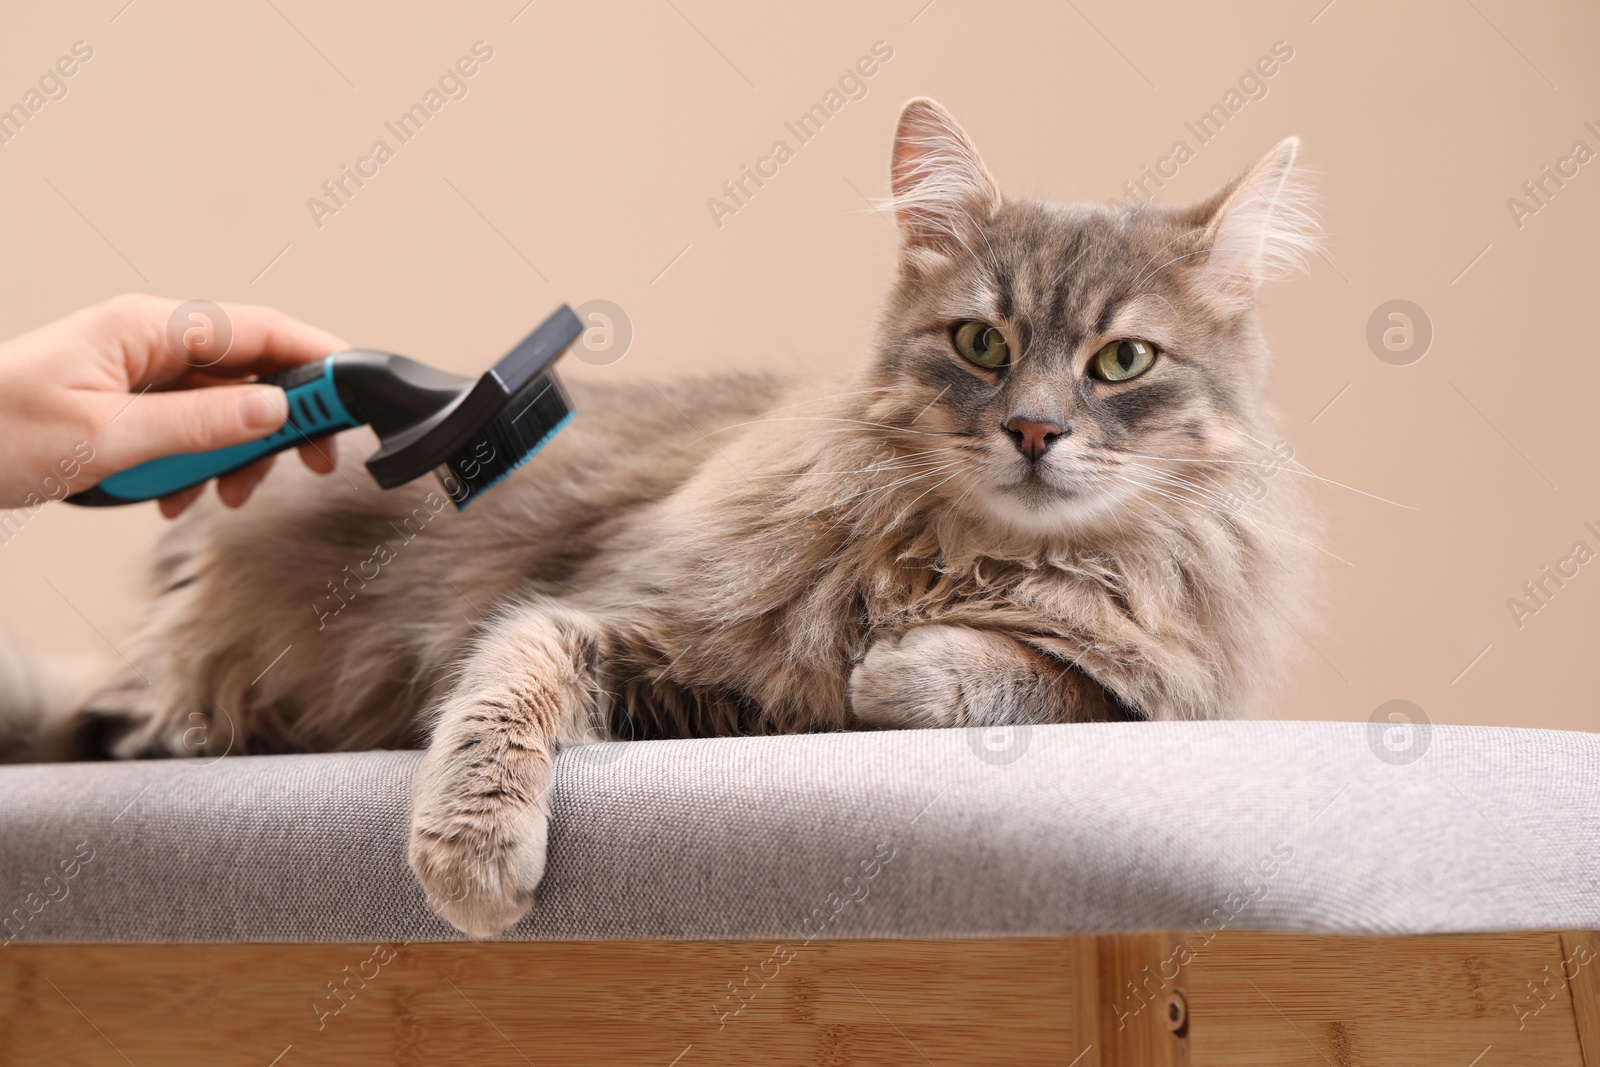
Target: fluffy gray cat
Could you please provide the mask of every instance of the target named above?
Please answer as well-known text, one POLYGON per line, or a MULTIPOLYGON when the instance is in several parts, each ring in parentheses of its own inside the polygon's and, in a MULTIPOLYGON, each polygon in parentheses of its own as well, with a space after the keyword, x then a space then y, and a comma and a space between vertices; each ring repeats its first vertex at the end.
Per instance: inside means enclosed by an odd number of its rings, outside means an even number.
POLYGON ((1264 398, 1269 362, 1254 299, 1261 279, 1309 245, 1291 174, 1297 142, 1285 140, 1244 176, 1195 206, 1065 206, 1004 198, 966 135, 938 104, 921 98, 903 109, 893 149, 892 185, 903 250, 879 337, 858 379, 843 386, 738 375, 660 385, 573 382, 580 417, 531 463, 460 515, 423 483, 394 491, 280 470, 240 512, 199 505, 175 525, 159 553, 160 594, 126 653, 136 665, 77 705, 78 738, 112 757, 426 746, 415 788, 410 860, 438 913, 469 934, 492 937, 527 913, 544 870, 551 760, 560 747, 599 739, 785 731, 1215 717, 1248 713, 1276 683, 1307 601, 1308 519, 1292 477, 1262 478, 1284 464, 1264 398))

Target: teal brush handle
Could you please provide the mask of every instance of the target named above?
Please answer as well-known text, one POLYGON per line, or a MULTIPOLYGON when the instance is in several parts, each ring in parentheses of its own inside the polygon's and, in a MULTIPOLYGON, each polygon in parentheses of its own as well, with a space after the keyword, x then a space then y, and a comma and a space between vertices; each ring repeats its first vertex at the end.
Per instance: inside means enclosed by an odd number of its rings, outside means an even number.
POLYGON ((253 461, 319 437, 363 424, 344 405, 333 382, 337 357, 331 356, 259 379, 261 383, 282 386, 289 400, 290 417, 283 427, 267 437, 226 448, 161 457, 109 476, 93 488, 66 498, 70 503, 112 505, 155 499, 195 486, 241 467, 253 461))

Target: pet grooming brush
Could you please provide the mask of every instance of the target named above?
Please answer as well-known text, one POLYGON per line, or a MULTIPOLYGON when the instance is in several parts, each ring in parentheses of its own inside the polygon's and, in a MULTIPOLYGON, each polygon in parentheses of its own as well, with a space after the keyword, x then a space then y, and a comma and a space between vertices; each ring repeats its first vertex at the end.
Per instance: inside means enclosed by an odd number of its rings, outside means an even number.
POLYGON ((344 351, 259 379, 285 389, 291 413, 283 428, 259 440, 221 449, 162 457, 114 474, 88 489, 65 498, 70 503, 95 506, 127 504, 162 497, 202 483, 265 456, 363 424, 373 428, 381 447, 365 461, 367 469, 382 488, 395 488, 433 470, 459 510, 522 465, 572 418, 575 411, 552 366, 584 329, 581 319, 565 304, 477 380, 443 372, 400 355, 361 350, 344 351))

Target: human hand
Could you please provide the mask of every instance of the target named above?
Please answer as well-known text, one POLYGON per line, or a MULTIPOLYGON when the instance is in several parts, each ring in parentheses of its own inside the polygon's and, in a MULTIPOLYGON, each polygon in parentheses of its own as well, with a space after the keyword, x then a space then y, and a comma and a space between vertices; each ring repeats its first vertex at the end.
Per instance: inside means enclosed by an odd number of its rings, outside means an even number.
MULTIPOLYGON (((284 390, 269 385, 226 383, 253 375, 275 372, 350 347, 333 335, 265 306, 219 304, 231 324, 232 342, 222 354, 206 350, 217 338, 197 330, 185 330, 179 350, 168 343, 168 322, 181 301, 131 293, 78 312, 0 344, 0 507, 15 508, 38 496, 41 484, 76 468, 67 478, 71 493, 80 491, 115 473, 160 456, 226 447, 270 435, 286 422, 289 412, 284 390)), ((228 507, 240 506, 272 466, 270 455, 217 479, 219 497, 228 507)), ((305 465, 323 474, 334 470, 332 438, 299 446, 305 465)), ((169 519, 178 515, 205 490, 202 484, 161 499, 160 509, 169 519)))

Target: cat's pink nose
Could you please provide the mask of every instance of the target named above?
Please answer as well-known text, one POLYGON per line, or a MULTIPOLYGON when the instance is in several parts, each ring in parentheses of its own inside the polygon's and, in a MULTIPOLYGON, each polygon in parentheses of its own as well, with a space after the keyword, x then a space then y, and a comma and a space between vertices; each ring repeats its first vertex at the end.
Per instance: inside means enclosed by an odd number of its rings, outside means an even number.
POLYGON ((1063 435, 1064 429, 1057 423, 1032 420, 1024 417, 1014 417, 1007 422, 1004 427, 1013 440, 1018 450, 1032 462, 1036 462, 1043 456, 1055 439, 1063 435))

